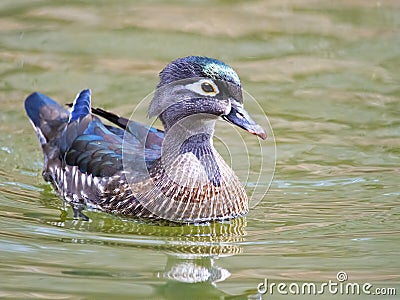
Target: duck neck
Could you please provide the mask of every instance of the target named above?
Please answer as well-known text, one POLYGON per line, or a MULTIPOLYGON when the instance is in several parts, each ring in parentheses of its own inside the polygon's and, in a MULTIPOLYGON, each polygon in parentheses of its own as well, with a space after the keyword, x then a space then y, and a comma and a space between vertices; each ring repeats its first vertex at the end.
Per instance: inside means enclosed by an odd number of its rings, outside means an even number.
POLYGON ((193 166, 198 166, 200 161, 200 163, 207 175, 208 180, 215 186, 220 186, 221 176, 219 167, 212 141, 215 126, 216 118, 202 115, 192 115, 192 116, 184 118, 174 123, 172 126, 166 127, 166 133, 162 148, 163 152, 162 156, 166 159, 164 163, 174 163, 174 159, 180 159, 182 156, 189 155, 193 161, 193 166))

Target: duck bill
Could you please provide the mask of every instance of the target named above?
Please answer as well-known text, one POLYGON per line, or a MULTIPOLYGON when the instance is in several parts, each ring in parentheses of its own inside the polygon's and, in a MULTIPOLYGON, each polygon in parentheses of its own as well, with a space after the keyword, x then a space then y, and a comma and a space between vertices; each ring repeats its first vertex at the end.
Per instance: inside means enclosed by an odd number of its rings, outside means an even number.
POLYGON ((262 127, 255 122, 250 116, 246 110, 244 109, 242 105, 238 105, 232 103, 231 110, 228 115, 223 115, 222 118, 227 121, 253 134, 259 136, 261 139, 265 140, 267 136, 265 132, 262 127))

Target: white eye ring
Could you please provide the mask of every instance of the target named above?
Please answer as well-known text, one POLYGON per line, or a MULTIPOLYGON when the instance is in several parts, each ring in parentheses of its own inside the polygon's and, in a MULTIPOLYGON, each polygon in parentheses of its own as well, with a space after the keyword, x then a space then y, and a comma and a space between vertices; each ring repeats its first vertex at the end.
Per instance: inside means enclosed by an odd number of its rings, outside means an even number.
POLYGON ((186 88, 198 94, 205 96, 214 96, 218 94, 219 92, 218 86, 211 80, 203 79, 200 80, 194 83, 185 85, 186 88), (213 91, 205 91, 203 87, 204 87, 205 84, 213 89, 211 90, 213 91))

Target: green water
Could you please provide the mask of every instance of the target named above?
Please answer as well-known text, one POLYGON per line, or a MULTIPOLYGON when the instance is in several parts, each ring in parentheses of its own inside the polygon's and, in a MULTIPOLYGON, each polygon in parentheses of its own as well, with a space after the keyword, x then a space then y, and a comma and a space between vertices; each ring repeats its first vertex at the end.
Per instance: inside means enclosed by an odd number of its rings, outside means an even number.
MULTIPOLYGON (((288 295, 257 294, 257 285, 267 278, 269 282, 321 284, 335 279, 338 271, 346 271, 349 282, 370 283, 375 287, 397 288, 397 296, 368 296, 368 299, 396 299, 400 293, 400 180, 400 5, 398 1, 184 1, 163 2, 97 1, 20 1, 3 0, 0 4, 0 229, 0 299, 162 299, 287 299, 288 295), (42 157, 38 142, 23 109, 23 100, 32 91, 41 91, 64 103, 71 102, 80 89, 91 87, 95 105, 129 116, 136 104, 154 89, 158 73, 170 60, 187 55, 204 55, 224 60, 238 72, 245 90, 255 97, 269 118, 276 138, 276 171, 271 187, 260 203, 245 218, 226 223, 191 226, 169 226, 122 219, 101 213, 89 212, 91 222, 77 221, 41 177, 42 157)), ((232 163, 240 177, 244 176, 246 155, 242 145, 235 146, 235 130, 221 123, 216 133, 234 142, 230 147, 232 163)), ((294 299, 345 299, 354 297, 325 293, 317 296, 297 295, 294 299)), ((244 134, 250 156, 259 150, 259 143, 255 137, 244 134)), ((265 175, 258 185, 265 191, 269 183, 265 175)), ((271 149, 273 140, 269 140, 261 147, 271 149)))

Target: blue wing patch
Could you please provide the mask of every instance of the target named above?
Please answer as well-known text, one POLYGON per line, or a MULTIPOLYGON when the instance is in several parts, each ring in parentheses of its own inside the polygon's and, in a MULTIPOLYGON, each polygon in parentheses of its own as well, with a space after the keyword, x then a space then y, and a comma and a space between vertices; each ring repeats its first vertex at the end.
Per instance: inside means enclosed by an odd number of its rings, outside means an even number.
POLYGON ((91 90, 89 89, 85 89, 79 93, 73 104, 69 119, 69 123, 74 121, 91 113, 91 90))

